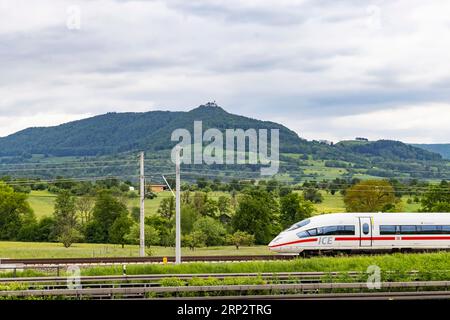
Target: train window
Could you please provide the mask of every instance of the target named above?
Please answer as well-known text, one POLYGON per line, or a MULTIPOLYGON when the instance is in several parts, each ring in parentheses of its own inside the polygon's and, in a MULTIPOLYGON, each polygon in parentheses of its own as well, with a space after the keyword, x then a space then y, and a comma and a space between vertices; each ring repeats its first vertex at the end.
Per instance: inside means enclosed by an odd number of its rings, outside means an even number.
POLYGON ((380 225, 380 235, 396 234, 396 226, 394 225, 380 225))
POLYGON ((365 235, 369 234, 369 225, 366 223, 364 223, 362 227, 362 230, 365 235))
POLYGON ((355 226, 351 225, 341 225, 337 226, 329 226, 321 227, 317 228, 317 234, 313 234, 316 235, 355 235, 355 226))
POLYGON ((314 229, 310 229, 306 231, 308 232, 310 236, 316 236, 317 234, 317 230, 315 227, 314 229))
POLYGON ((343 226, 338 226, 338 230, 337 234, 342 235, 355 235, 355 226, 351 225, 341 225, 343 226))
POLYGON ((300 232, 296 234, 297 236, 297 237, 301 238, 305 238, 310 236, 308 232, 304 231, 300 232))
POLYGON ((338 226, 327 226, 322 228, 322 235, 336 235, 338 230, 338 226))
POLYGON ((414 225, 402 225, 401 227, 400 225, 400 230, 401 234, 415 234, 416 232, 416 226, 414 225))
POLYGON ((432 225, 424 225, 420 226, 417 226, 418 232, 418 233, 423 234, 441 234, 442 226, 432 225))
POLYGON ((310 223, 310 220, 308 219, 304 220, 303 220, 293 225, 288 229, 286 230, 289 231, 295 230, 297 229, 305 226, 310 223))
POLYGON ((397 226, 391 225, 380 225, 380 235, 393 234, 403 234, 401 235, 410 234, 450 234, 450 226, 442 225, 400 225, 402 226, 396 225, 397 226))

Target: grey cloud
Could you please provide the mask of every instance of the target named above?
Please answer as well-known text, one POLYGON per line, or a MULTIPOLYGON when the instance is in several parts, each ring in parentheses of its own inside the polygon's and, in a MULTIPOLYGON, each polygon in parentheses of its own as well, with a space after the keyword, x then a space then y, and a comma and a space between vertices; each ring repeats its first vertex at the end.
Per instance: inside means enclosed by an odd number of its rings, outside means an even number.
POLYGON ((208 17, 212 19, 216 19, 218 18, 233 23, 251 23, 276 26, 280 26, 297 25, 303 23, 308 18, 300 7, 281 10, 276 8, 277 7, 264 9, 260 8, 256 8, 234 7, 224 3, 220 4, 198 0, 185 1, 181 0, 169 0, 167 2, 169 7, 179 11, 196 15, 202 17, 208 17))
MULTIPOLYGON (((254 2, 252 7, 246 6, 244 1, 142 1, 106 0, 101 3, 80 1, 93 6, 85 9, 94 17, 102 12, 101 18, 88 20, 79 31, 69 31, 62 25, 26 32, 0 33, 0 116, 9 117, 14 115, 27 116, 41 112, 71 114, 96 114, 112 111, 158 109, 185 110, 210 100, 215 100, 230 112, 261 118, 312 119, 327 118, 436 102, 450 104, 449 79, 438 67, 445 68, 446 62, 431 67, 426 71, 431 74, 423 79, 413 55, 415 46, 411 45, 400 63, 390 56, 378 56, 374 44, 389 48, 400 37, 421 36, 413 30, 406 35, 394 29, 374 35, 357 30, 367 5, 356 0, 340 1, 311 0, 295 5, 278 4, 270 7, 254 2), (157 11, 152 10, 151 4, 158 4, 157 11), (396 35, 390 39, 391 31, 396 35)), ((409 2, 395 0, 409 10, 409 2)), ((398 18, 396 22, 402 30, 407 27, 398 18)), ((316 125, 326 135, 330 129, 316 125)), ((398 13, 386 10, 394 19, 398 13)), ((380 5, 390 4, 381 0, 380 5)), ((336 130, 335 135, 344 135, 336 130)))

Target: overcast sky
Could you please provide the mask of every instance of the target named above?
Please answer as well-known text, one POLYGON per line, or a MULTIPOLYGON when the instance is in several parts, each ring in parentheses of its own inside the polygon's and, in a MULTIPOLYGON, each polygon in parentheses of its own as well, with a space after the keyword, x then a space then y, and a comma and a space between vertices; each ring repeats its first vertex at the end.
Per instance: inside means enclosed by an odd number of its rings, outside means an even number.
POLYGON ((82 1, 48 0, 0 0, 0 137, 30 126, 48 126, 113 111, 188 110, 213 99, 229 112, 282 123, 308 139, 329 139, 335 141, 362 136, 372 139, 386 138, 412 142, 450 142, 450 1, 434 0, 390 0, 386 1, 330 0, 169 0, 162 1, 90 0, 82 1))

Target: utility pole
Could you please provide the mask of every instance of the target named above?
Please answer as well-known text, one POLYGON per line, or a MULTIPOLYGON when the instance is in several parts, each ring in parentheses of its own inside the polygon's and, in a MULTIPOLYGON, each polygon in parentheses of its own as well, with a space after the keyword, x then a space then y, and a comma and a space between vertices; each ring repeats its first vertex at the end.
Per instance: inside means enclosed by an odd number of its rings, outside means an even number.
POLYGON ((176 257, 175 261, 176 265, 181 263, 181 235, 180 212, 180 155, 181 149, 178 145, 176 148, 176 244, 175 253, 176 257))
POLYGON ((145 186, 144 165, 144 152, 141 152, 140 155, 140 256, 143 257, 145 256, 145 236, 144 227, 145 213, 144 209, 145 191, 145 186))

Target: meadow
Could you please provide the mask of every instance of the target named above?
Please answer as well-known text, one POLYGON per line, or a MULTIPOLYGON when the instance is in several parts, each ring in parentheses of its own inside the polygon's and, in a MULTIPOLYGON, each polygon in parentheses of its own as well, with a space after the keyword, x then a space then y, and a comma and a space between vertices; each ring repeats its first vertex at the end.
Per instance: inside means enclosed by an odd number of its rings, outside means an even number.
MULTIPOLYGON (((51 216, 53 212, 56 195, 46 191, 31 191, 28 197, 28 200, 37 217, 40 218, 47 216, 51 216)), ((333 195, 324 191, 321 191, 323 198, 323 202, 321 203, 314 204, 316 210, 316 214, 329 213, 335 213, 346 212, 343 197, 339 192, 333 195)), ((169 191, 165 191, 157 194, 159 195, 153 199, 145 199, 145 211, 146 217, 157 213, 160 203, 165 197, 172 197, 172 193, 169 191)), ((402 212, 418 212, 420 208, 420 204, 416 203, 407 203, 408 195, 401 198, 402 204, 402 212)), ((127 205, 129 209, 140 206, 138 197, 133 199, 128 199, 127 205)), ((227 194, 224 192, 210 192, 210 197, 216 201, 221 195, 227 194)))
MULTIPOLYGON (((121 245, 107 244, 98 244, 78 243, 72 244, 70 248, 65 248, 61 243, 35 242, 16 242, 2 241, 0 244, 0 258, 55 258, 94 257, 112 257, 119 256, 126 257, 139 255, 139 249, 138 245, 125 245, 123 249, 121 245)), ((182 255, 194 256, 205 255, 266 255, 271 253, 266 246, 262 246, 240 247, 238 251, 234 246, 218 246, 216 247, 206 247, 193 250, 186 248, 182 248, 182 255)), ((150 248, 152 256, 175 256, 175 249, 172 247, 165 247, 153 246, 150 248)))
MULTIPOLYGON (((45 190, 46 191, 32 191, 28 196, 28 201, 35 214, 37 218, 41 218, 46 216, 50 216, 53 214, 55 199, 56 201, 56 195, 45 190)), ((165 191, 157 194, 159 195, 153 199, 146 199, 144 204, 146 217, 156 213, 160 203, 165 197, 171 197, 172 195, 170 191, 165 191)), ((130 211, 132 207, 139 207, 139 198, 128 199, 127 205, 130 211)))

